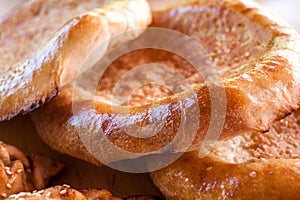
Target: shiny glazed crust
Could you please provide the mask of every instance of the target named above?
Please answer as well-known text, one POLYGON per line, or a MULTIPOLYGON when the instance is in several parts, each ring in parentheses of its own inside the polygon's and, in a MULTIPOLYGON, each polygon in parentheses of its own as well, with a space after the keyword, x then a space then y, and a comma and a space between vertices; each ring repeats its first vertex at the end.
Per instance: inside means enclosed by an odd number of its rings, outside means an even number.
MULTIPOLYGON (((74 1, 52 1, 34 0, 25 3, 10 15, 0 24, 1 36, 2 41, 0 41, 2 46, 0 50, 2 54, 1 63, 2 67, 0 71, 0 121, 9 119, 20 113, 24 114, 35 109, 50 99, 54 97, 61 88, 75 79, 78 71, 90 53, 100 44, 106 41, 111 37, 127 31, 143 28, 150 23, 150 9, 147 3, 142 0, 128 1, 116 1, 105 9, 96 9, 94 8, 102 7, 112 1, 99 1, 95 0, 87 1, 78 0, 74 1), (122 17, 115 21, 109 16, 118 12, 122 17), (138 20, 133 20, 135 15, 139 16, 138 20)), ((131 34, 128 38, 124 37, 128 40, 138 35, 131 34)))
POLYGON ((217 199, 221 197, 224 199, 239 199, 243 200, 254 199, 298 199, 300 185, 299 159, 282 159, 278 160, 274 159, 264 160, 260 160, 239 164, 228 163, 221 161, 218 162, 212 158, 199 159, 198 154, 194 152, 190 152, 181 157, 180 159, 168 167, 156 172, 152 172, 151 176, 156 186, 160 189, 167 199, 173 200, 178 199, 185 199, 189 200, 196 199, 217 199))
MULTIPOLYGON (((165 8, 153 11, 153 22, 151 26, 169 28, 188 34, 192 34, 200 28, 196 26, 199 21, 210 27, 218 26, 218 20, 213 21, 210 16, 214 12, 208 12, 208 18, 201 18, 193 17, 195 13, 204 11, 208 8, 218 10, 222 13, 236 13, 240 15, 225 15, 226 19, 233 19, 238 22, 242 19, 251 24, 249 33, 254 34, 256 29, 267 35, 265 41, 263 37, 260 42, 265 44, 263 49, 254 57, 249 62, 243 63, 244 67, 240 70, 231 72, 229 67, 220 79, 226 94, 226 120, 220 139, 224 139, 254 131, 267 131, 273 122, 286 116, 298 107, 300 92, 299 76, 300 70, 299 62, 300 44, 299 35, 289 26, 250 0, 244 1, 237 0, 229 1, 217 1, 199 0, 197 1, 188 1, 165 8), (210 20, 206 23, 205 19, 210 20), (195 19, 195 21, 187 21, 195 19)), ((37 129, 44 141, 57 151, 74 156, 95 164, 102 165, 87 150, 80 139, 78 130, 88 130, 92 132, 101 127, 106 135, 116 146, 127 151, 140 153, 155 152, 161 152, 163 147, 170 143, 176 135, 180 125, 181 111, 179 97, 183 98, 185 94, 167 96, 150 104, 129 107, 130 115, 122 115, 122 108, 114 108, 103 102, 95 100, 95 102, 83 101, 83 109, 77 113, 72 113, 72 98, 73 86, 67 86, 61 90, 57 97, 32 115, 37 129), (139 126, 152 120, 157 112, 166 108, 164 112, 168 113, 165 125, 158 134, 149 138, 134 138, 126 134, 124 130, 134 125, 139 126), (117 119, 126 119, 121 128, 117 119), (78 123, 71 123, 71 119, 79 119, 78 123)), ((192 102, 199 106, 201 112, 200 123, 196 136, 188 150, 198 150, 208 129, 211 116, 211 101, 208 86, 204 84, 199 84, 194 87, 198 102, 192 102)), ((176 152, 183 152, 187 146, 174 145, 167 151, 176 152)), ((210 83, 210 87, 217 91, 223 87, 216 83, 210 83)), ((116 160, 123 157, 121 155, 116 155, 116 160)), ((190 120, 190 125, 198 126, 190 120)), ((235 55, 240 59, 243 55, 235 55)), ((233 32, 233 27, 227 27, 233 32)), ((204 35, 210 35, 203 31, 204 35)), ((212 40, 218 39, 212 36, 212 40)))
POLYGON ((300 131, 300 109, 296 112, 284 119, 277 122, 271 127, 270 131, 263 134, 259 133, 250 133, 217 143, 212 151, 207 157, 200 159, 197 152, 191 152, 186 154, 169 166, 156 172, 151 173, 152 180, 161 190, 164 195, 169 199, 216 199, 221 196, 224 199, 297 199, 299 194, 300 184, 300 156, 299 145, 300 139, 299 135, 300 131))

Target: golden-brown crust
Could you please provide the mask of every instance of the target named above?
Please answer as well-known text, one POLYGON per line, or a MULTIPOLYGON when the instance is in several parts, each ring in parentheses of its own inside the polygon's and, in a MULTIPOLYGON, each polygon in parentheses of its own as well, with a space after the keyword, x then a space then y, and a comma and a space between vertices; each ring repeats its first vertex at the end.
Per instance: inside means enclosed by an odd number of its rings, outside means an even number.
POLYGON ((40 154, 35 154, 30 156, 31 164, 31 180, 33 184, 35 189, 39 190, 45 188, 52 177, 56 175, 60 172, 61 172, 64 166, 60 163, 54 161, 48 157, 40 154))
POLYGON ((216 199, 220 197, 231 199, 297 199, 300 187, 299 183, 300 175, 299 171, 300 167, 299 135, 300 131, 300 110, 298 110, 290 116, 282 120, 275 123, 271 128, 269 132, 263 133, 250 133, 217 143, 212 151, 207 157, 200 159, 197 152, 187 153, 177 161, 165 168, 150 174, 154 182, 168 199, 193 199, 197 198, 202 199, 216 199))
POLYGON ((80 139, 80 136, 76 132, 76 130, 70 131, 71 128, 66 125, 65 122, 72 117, 72 95, 70 91, 73 91, 72 88, 67 88, 70 86, 66 86, 52 101, 44 105, 41 109, 51 110, 52 111, 56 110, 58 112, 44 112, 41 110, 32 112, 32 118, 36 122, 35 126, 42 139, 53 149, 65 154, 72 154, 73 157, 79 158, 97 165, 101 166, 102 164, 93 157, 88 151, 80 139), (49 126, 48 122, 54 122, 49 126), (47 133, 45 127, 48 127, 47 133), (44 120, 38 120, 42 118, 44 120), (55 105, 55 107, 52 106, 55 105))
POLYGON ((274 159, 264 160, 258 160, 251 162, 236 164, 217 161, 208 157, 201 160, 196 152, 190 152, 181 157, 180 159, 168 167, 153 173, 152 171, 151 176, 156 186, 158 186, 167 199, 185 199, 189 200, 196 199, 217 199, 221 197, 225 199, 298 199, 300 185, 299 182, 300 178, 299 169, 299 159, 293 159, 289 160, 282 159, 278 160, 274 159))
POLYGON ((11 195, 6 199, 21 199, 19 198, 26 199, 33 199, 37 200, 50 199, 74 200, 72 199, 80 200, 87 200, 84 195, 80 192, 67 186, 57 186, 53 187, 43 190, 31 192, 22 192, 17 194, 11 195))
MULTIPOLYGON (((260 131, 264 131, 268 130, 273 121, 283 118, 298 107, 300 90, 298 78, 299 76, 299 50, 300 42, 298 33, 290 27, 275 16, 274 16, 252 1, 241 1, 237 0, 231 1, 219 1, 191 0, 177 4, 182 6, 186 6, 188 9, 172 7, 165 8, 153 13, 154 17, 153 26, 166 27, 188 34, 193 28, 189 29, 190 22, 185 23, 175 17, 180 14, 186 17, 188 12, 197 12, 197 7, 202 5, 204 9, 215 8, 216 12, 222 14, 223 12, 232 10, 247 18, 249 23, 253 23, 263 27, 265 32, 258 32, 256 37, 266 36, 261 46, 266 46, 263 53, 250 62, 241 70, 228 76, 223 77, 221 82, 225 88, 227 101, 226 100, 227 113, 224 128, 221 137, 225 138, 233 134, 236 135, 256 130, 260 131)), ((201 86, 196 88, 201 114, 209 116, 210 110, 201 106, 201 97, 206 95, 204 93, 201 86)))
POLYGON ((89 199, 98 199, 100 198, 110 200, 122 200, 119 198, 113 197, 113 195, 109 192, 105 190, 95 189, 86 189, 88 190, 83 190, 82 192, 88 200, 89 199))
MULTIPOLYGON (((143 28, 150 23, 150 9, 145 1, 139 0, 131 2, 129 1, 121 1, 115 2, 105 10, 94 8, 101 7, 108 2, 95 0, 90 2, 80 1, 57 1, 45 2, 42 0, 37 0, 26 3, 9 16, 0 26, 3 41, 4 57, 1 64, 5 63, 5 59, 10 66, 5 66, 1 69, 0 84, 1 82, 0 93, 0 120, 6 120, 11 118, 20 113, 26 113, 38 107, 55 96, 60 88, 75 79, 77 73, 84 61, 93 49, 110 37, 130 30, 143 28), (111 22, 110 12, 119 12, 127 16, 118 20, 111 22), (138 15, 141 11, 143 16, 134 22, 128 17, 127 9, 132 12, 129 16, 138 15), (25 49, 24 52, 13 49, 7 52, 5 44, 14 44, 16 48, 25 49), (36 23, 34 26, 36 30, 31 30, 29 22, 36 23), (47 26, 43 26, 37 23, 43 23, 47 26), (65 17, 61 17, 62 10, 65 17), (91 8, 96 10, 88 12, 91 8), (27 27, 19 30, 23 26, 27 27), (32 44, 27 43, 32 40, 32 44), (51 20, 48 22, 42 20, 51 20)), ((130 39, 135 35, 130 35, 128 38, 124 37, 123 40, 130 39)), ((8 45, 7 50, 12 49, 8 45)))
POLYGON ((22 192, 31 191, 34 189, 40 189, 45 187, 48 183, 50 178, 54 176, 60 172, 63 168, 62 164, 55 162, 49 158, 42 155, 37 154, 30 157, 30 162, 24 154, 20 150, 13 146, 5 144, 0 141, 0 157, 1 155, 0 164, 0 199, 6 198, 11 194, 22 192))
POLYGON ((268 132, 262 134, 260 133, 250 133, 239 136, 223 141, 218 142, 214 147, 212 151, 211 155, 216 157, 227 162, 234 163, 241 163, 250 161, 254 158, 263 159, 299 159, 300 157, 299 140, 300 142, 300 111, 299 109, 289 116, 284 119, 277 122, 272 126, 268 132))
MULTIPOLYGON (((11 195, 6 199, 19 199, 21 198, 25 200, 26 199, 42 200, 44 199, 49 200, 53 199, 58 200, 68 200, 66 199, 74 200, 72 199, 81 200, 121 200, 120 198, 114 197, 111 193, 106 190, 102 189, 87 189, 80 191, 78 191, 74 189, 67 185, 62 185, 64 186, 57 186, 38 191, 30 192, 22 192, 18 194, 11 195)), ((155 200, 155 198, 154 197, 146 196, 142 196, 140 197, 136 197, 128 198, 128 200, 155 200)))
MULTIPOLYGON (((243 44, 228 45, 229 50, 235 52, 226 54, 225 50, 215 53, 214 61, 219 69, 223 67, 228 69, 221 73, 221 81, 222 87, 217 83, 212 83, 209 88, 204 83, 194 87, 198 102, 194 101, 193 105, 199 106, 200 112, 200 125, 193 123, 191 119, 189 126, 198 126, 197 133, 189 150, 199 149, 209 127, 211 116, 211 105, 210 90, 220 91, 225 90, 226 96, 226 115, 225 124, 220 139, 224 139, 249 132, 256 131, 266 131, 274 121, 279 120, 298 107, 300 93, 299 76, 299 52, 300 42, 298 33, 283 22, 251 1, 216 1, 200 0, 198 1, 187 1, 181 5, 153 11, 153 22, 151 26, 168 28, 192 35, 197 41, 204 42, 204 46, 209 50, 210 45, 217 46, 217 42, 205 45, 205 41, 210 41, 208 31, 213 30, 223 32, 232 37, 237 32, 235 36, 239 38, 239 34, 249 33, 251 41, 248 47, 243 49, 243 44), (234 59, 233 65, 236 70, 229 68, 217 60, 222 57, 227 63, 234 59), (218 19, 224 19, 229 23, 221 28, 217 26, 218 19), (239 27, 239 20, 244 20, 244 29, 239 27), (202 29, 195 34, 199 22, 202 29), (254 55, 246 55, 248 50, 254 55), (202 19, 197 21, 197 14, 202 19), (214 8, 216 12, 209 10, 214 8), (197 23, 193 21, 188 21, 196 19, 197 23)), ((122 108, 119 109, 100 101, 82 101, 84 109, 77 113, 72 113, 72 95, 73 87, 69 86, 62 89, 58 96, 51 102, 32 115, 37 129, 44 141, 56 150, 85 160, 95 164, 101 165, 85 147, 80 139, 78 130, 99 130, 95 127, 101 127, 106 136, 117 146, 126 151, 138 153, 159 152, 174 139, 180 126, 181 112, 179 97, 184 97, 184 94, 168 96, 162 99, 154 101, 150 104, 129 107, 130 116, 122 115, 122 108), (128 135, 124 130, 132 126, 139 126, 145 122, 151 121, 152 114, 161 110, 165 110, 167 122, 158 134, 149 138, 138 138, 128 135), (71 119, 79 119, 79 123, 71 123, 71 119), (116 119, 125 119, 126 123, 120 123, 116 119)), ((187 146, 179 145, 173 145, 167 151, 180 152, 186 150, 187 146)), ((116 161, 124 155, 116 155, 116 161)))

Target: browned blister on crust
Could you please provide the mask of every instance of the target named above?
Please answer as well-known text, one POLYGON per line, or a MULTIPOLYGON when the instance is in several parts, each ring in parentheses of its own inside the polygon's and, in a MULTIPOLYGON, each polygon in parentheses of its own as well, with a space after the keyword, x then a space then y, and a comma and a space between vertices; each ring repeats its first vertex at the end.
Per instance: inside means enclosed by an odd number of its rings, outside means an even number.
MULTIPOLYGON (((18 8, 7 17, 0 25, 1 38, 0 43, 1 47, 0 68, 0 120, 7 120, 15 116, 20 113, 24 114, 38 107, 54 97, 61 88, 75 79, 77 74, 85 60, 93 50, 101 44, 108 41, 110 37, 135 29, 142 29, 150 23, 150 9, 145 1, 135 1, 131 2, 127 1, 92 0, 86 1, 81 0, 71 1, 61 1, 57 0, 53 1, 34 0, 25 3, 18 8), (109 11, 110 13, 119 12, 120 17, 115 21, 110 21, 109 11), (128 14, 131 18, 140 11, 143 12, 141 17, 132 24, 128 14), (110 3, 114 3, 106 8, 108 10, 98 9, 110 3), (137 10, 140 5, 143 9, 137 10)), ((122 39, 127 40, 138 35, 136 31, 136 35, 132 34, 122 39)), ((107 50, 104 46, 101 50, 105 52, 107 50)))
MULTIPOLYGON (((224 139, 254 131, 267 131, 273 122, 284 117, 298 107, 300 92, 299 85, 299 61, 300 41, 298 33, 285 23, 252 1, 191 0, 165 8, 159 8, 152 11, 153 21, 151 26, 172 29, 180 32, 189 36, 200 43, 219 72, 220 82, 211 82, 209 86, 189 61, 179 55, 159 49, 143 49, 128 53, 115 60, 104 73, 99 82, 95 97, 92 101, 86 100, 81 101, 83 109, 79 112, 73 113, 73 87, 70 85, 62 89, 55 99, 32 115, 37 129, 44 141, 57 151, 77 157, 98 165, 101 165, 86 148, 80 139, 80 129, 92 135, 101 129, 107 138, 117 147, 128 152, 141 153, 161 152, 166 149, 170 152, 179 152, 199 149, 201 144, 205 137, 210 124, 212 110, 217 108, 211 102, 211 91, 216 90, 215 97, 222 96, 222 90, 227 95, 224 100, 226 111, 225 122, 219 140, 224 139), (189 116, 188 127, 194 127, 197 131, 195 137, 187 134, 182 136, 181 142, 190 137, 194 137, 190 145, 186 143, 165 147, 172 142, 178 134, 183 116, 181 104, 181 100, 185 98, 186 93, 174 94, 162 87, 149 84, 137 89, 131 96, 131 101, 122 107, 112 107, 113 89, 119 79, 127 72, 133 68, 148 63, 157 63, 169 66, 182 74, 192 86, 197 98, 190 106, 199 107, 200 116, 189 116), (146 125, 157 118, 157 113, 162 112, 166 113, 164 125, 154 136, 144 138, 134 137, 126 132, 131 126, 140 127, 146 125), (124 108, 128 108, 129 113, 124 113, 124 108)), ((84 88, 75 88, 84 100, 84 88)), ((115 160, 121 159, 123 155, 116 155, 115 160)), ((93 78, 92 74, 87 74, 86 79, 93 78)), ((191 54, 197 53, 190 49, 191 54)))

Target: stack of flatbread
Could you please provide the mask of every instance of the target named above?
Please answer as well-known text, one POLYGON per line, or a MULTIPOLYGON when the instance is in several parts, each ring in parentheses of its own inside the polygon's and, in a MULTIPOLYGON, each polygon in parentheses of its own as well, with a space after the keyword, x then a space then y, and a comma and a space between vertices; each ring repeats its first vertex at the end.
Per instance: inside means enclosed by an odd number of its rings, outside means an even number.
MULTIPOLYGON (((126 160, 138 160, 142 157, 180 155, 170 165, 157 168, 162 163, 154 163, 153 159, 146 159, 146 169, 157 169, 149 173, 154 183, 168 199, 297 199, 300 188, 300 149, 299 145, 300 115, 298 109, 300 101, 300 36, 294 29, 256 3, 250 0, 184 0, 164 6, 151 8, 146 0, 72 0, 58 1, 31 0, 24 3, 5 18, 0 25, 0 121, 9 120, 18 115, 29 113, 41 138, 54 150, 86 161, 98 166, 126 160)), ((78 191, 65 185, 32 192, 32 190, 45 188, 49 178, 61 170, 61 165, 56 163, 46 175, 42 169, 20 175, 19 169, 14 169, 17 163, 21 169, 32 169, 25 156, 16 156, 4 144, 1 169, 9 171, 0 176, 0 194, 2 198, 43 199, 117 199, 107 191, 95 189, 78 191), (19 180, 12 184, 14 173, 18 174, 19 180)))

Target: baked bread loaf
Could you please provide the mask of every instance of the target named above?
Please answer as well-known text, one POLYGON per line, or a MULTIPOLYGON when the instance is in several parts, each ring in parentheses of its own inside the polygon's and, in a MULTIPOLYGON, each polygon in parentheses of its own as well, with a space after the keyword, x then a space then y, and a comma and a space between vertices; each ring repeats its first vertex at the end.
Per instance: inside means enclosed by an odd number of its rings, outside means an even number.
MULTIPOLYGON (((56 95, 60 88, 75 79, 81 66, 92 51, 102 43, 106 42, 110 37, 133 30, 145 28, 150 23, 151 17, 150 9, 146 1, 142 0, 129 1, 91 0, 86 1, 82 0, 68 0, 64 1, 58 0, 49 1, 39 0, 32 0, 23 4, 0 23, 0 112, 0 121, 9 119, 20 113, 24 114, 38 107, 56 95), (95 9, 102 8, 108 5, 105 9, 95 9)), ((139 35, 141 30, 127 35, 122 38, 124 40, 129 40, 139 35)), ((104 44, 102 51, 106 51, 104 44)))
POLYGON ((68 200, 66 199, 74 200, 72 199, 81 200, 91 200, 95 199, 104 200, 121 200, 118 198, 116 198, 111 195, 108 191, 104 190, 88 190, 82 193, 74 189, 70 188, 70 186, 66 185, 62 186, 57 186, 38 191, 30 192, 22 192, 18 194, 14 194, 9 196, 7 199, 19 199, 21 198, 25 200, 26 199, 32 199, 41 200, 45 199, 49 200, 53 199, 57 200, 61 199, 68 200))
MULTIPOLYGON (((218 91, 214 94, 217 99, 220 91, 224 90, 226 97, 225 103, 226 111, 225 121, 219 140, 255 131, 267 131, 273 122, 284 117, 298 107, 300 93, 299 74, 300 42, 298 33, 285 23, 252 1, 230 0, 189 0, 164 8, 158 8, 152 11, 153 19, 151 26, 175 30, 191 37, 202 45, 217 69, 221 77, 220 82, 203 82, 203 78, 191 64, 188 60, 178 55, 158 49, 141 49, 126 54, 114 61, 104 73, 99 83, 95 98, 91 100, 85 100, 85 89, 70 85, 63 88, 55 99, 32 114, 32 118, 41 137, 52 149, 87 161, 98 165, 102 165, 86 148, 81 140, 80 131, 90 136, 97 135, 100 129, 111 143, 118 148, 127 152, 138 153, 182 152, 195 150, 199 149, 209 128, 212 110, 213 110, 210 95, 211 90, 218 91), (181 105, 187 96, 184 92, 175 94, 159 86, 148 84, 140 88, 132 95, 130 103, 118 107, 112 106, 113 89, 119 79, 137 65, 142 65, 149 63, 157 63, 166 65, 182 74, 191 85, 198 101, 191 101, 190 107, 194 106, 199 107, 200 116, 189 114, 185 115, 191 120, 186 121, 186 126, 197 127, 196 135, 190 144, 173 142, 179 132, 183 114, 181 105), (125 132, 132 127, 142 127, 161 120, 162 112, 165 116, 161 130, 151 137, 135 137, 125 132), (77 96, 82 97, 83 101, 75 102, 83 105, 80 112, 73 112, 74 89, 77 96), (124 114, 124 109, 130 111, 124 114)), ((177 140, 184 141, 192 135, 190 132, 186 132, 177 140)), ((116 160, 124 158, 122 154, 108 156, 116 160)), ((93 79, 93 72, 85 76, 86 79, 93 79)), ((112 149, 106 149, 106 153, 99 150, 99 154, 111 153, 112 149)), ((131 158, 135 158, 138 154, 133 154, 131 158)), ((191 54, 198 54, 190 49, 191 54)), ((181 42, 177 46, 185 46, 181 42)), ((156 126, 150 130, 151 134, 156 126)))
POLYGON ((299 195, 300 183, 300 152, 299 148, 300 136, 300 109, 290 116, 274 124, 268 133, 251 133, 235 137, 226 141, 219 142, 207 157, 200 159, 197 152, 191 152, 186 154, 169 166, 156 172, 152 172, 151 176, 155 185, 159 187, 167 199, 218 199, 219 197, 225 199, 297 199, 299 195))
POLYGON ((12 145, 8 145, 0 141, 0 199, 6 198, 11 194, 22 192, 26 192, 31 191, 35 189, 39 190, 45 188, 50 178, 56 175, 63 169, 63 165, 54 161, 47 157, 39 154, 33 155, 28 158, 18 149, 12 145))
MULTIPOLYGON (((73 199, 80 200, 122 200, 119 198, 115 197, 109 192, 105 190, 101 189, 89 189, 81 191, 77 191, 77 190, 71 188, 67 185, 62 185, 64 186, 57 186, 38 191, 32 192, 24 192, 17 194, 11 195, 6 199, 19 199, 21 198, 25 200, 27 199, 44 200, 61 200, 59 199, 66 200, 68 199, 73 200, 73 199)), ((143 196, 145 197, 133 197, 127 199, 129 200, 155 200, 155 197, 143 196)))

